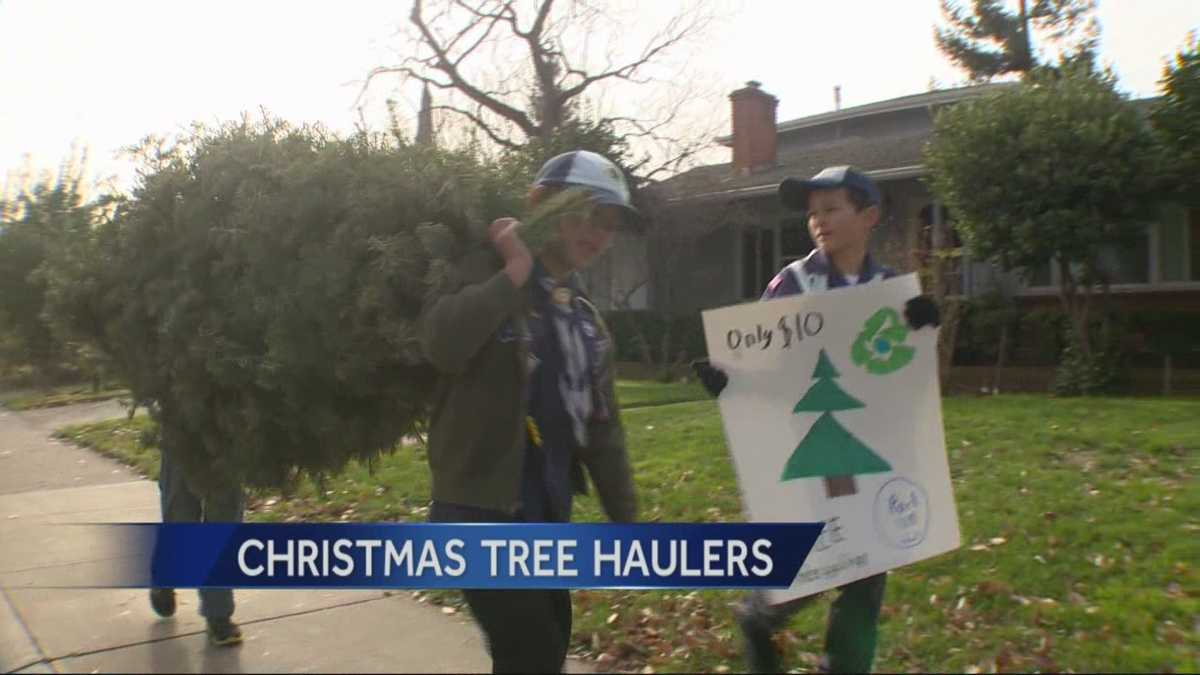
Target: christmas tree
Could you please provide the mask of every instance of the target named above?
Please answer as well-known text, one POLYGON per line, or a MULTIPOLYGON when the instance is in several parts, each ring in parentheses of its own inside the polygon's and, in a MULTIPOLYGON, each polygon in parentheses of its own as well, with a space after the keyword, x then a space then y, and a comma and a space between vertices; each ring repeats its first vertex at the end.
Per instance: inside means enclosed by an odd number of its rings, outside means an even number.
POLYGON ((556 213, 578 207, 579 196, 565 190, 531 214, 520 209, 529 178, 472 154, 363 134, 343 139, 318 129, 266 120, 197 128, 174 145, 146 144, 139 183, 107 219, 79 237, 84 262, 57 275, 50 293, 70 331, 104 352, 139 404, 148 408, 158 424, 161 446, 170 448, 197 489, 239 482, 257 486, 288 485, 304 472, 320 475, 338 471, 353 459, 368 463, 423 430, 437 375, 425 360, 418 337, 421 311, 439 298, 464 286, 457 263, 466 255, 490 255, 498 271, 502 265, 486 236, 486 223, 501 215, 523 215, 522 237, 534 251, 552 234, 556 213))
POLYGON ((892 467, 842 426, 832 412, 865 408, 864 404, 847 393, 833 380, 841 376, 822 349, 812 377, 816 381, 794 408, 793 413, 820 412, 820 416, 790 456, 781 476, 781 481, 812 477, 824 477, 829 498, 857 493, 853 475, 891 471, 892 467))

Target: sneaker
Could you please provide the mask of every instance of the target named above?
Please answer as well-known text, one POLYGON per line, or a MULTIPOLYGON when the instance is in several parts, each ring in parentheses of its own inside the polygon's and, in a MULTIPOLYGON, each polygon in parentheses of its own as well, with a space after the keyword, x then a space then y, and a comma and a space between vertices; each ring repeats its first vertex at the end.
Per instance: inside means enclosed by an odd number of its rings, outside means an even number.
POLYGON ((743 611, 734 610, 735 616, 740 629, 748 671, 752 673, 775 673, 782 672, 779 655, 774 643, 771 629, 761 621, 743 611))
POLYGON ((161 617, 168 617, 173 616, 176 610, 176 601, 174 588, 154 588, 150 590, 150 603, 154 611, 161 617))
POLYGON ((207 622, 207 631, 210 642, 214 645, 219 646, 231 646, 241 643, 243 639, 242 632, 237 624, 227 618, 220 619, 209 619, 207 622))

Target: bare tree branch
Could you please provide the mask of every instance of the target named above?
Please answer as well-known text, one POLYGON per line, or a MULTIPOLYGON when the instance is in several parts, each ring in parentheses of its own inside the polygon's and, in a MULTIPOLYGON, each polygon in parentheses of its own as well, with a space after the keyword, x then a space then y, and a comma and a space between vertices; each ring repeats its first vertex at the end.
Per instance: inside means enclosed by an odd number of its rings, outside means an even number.
POLYGON ((443 104, 434 106, 430 109, 435 110, 443 110, 455 113, 468 119, 477 127, 481 130, 494 142, 503 147, 514 150, 520 148, 521 144, 500 136, 498 132, 479 115, 457 107, 443 104))
POLYGON ((413 6, 410 16, 410 22, 414 24, 421 33, 424 43, 434 52, 436 59, 434 67, 449 78, 454 88, 479 104, 513 123, 529 136, 536 136, 536 126, 525 113, 482 91, 464 79, 455 63, 450 60, 444 47, 423 20, 421 14, 422 0, 413 0, 413 6))
POLYGON ((611 78, 617 78, 634 81, 634 76, 638 70, 672 47, 680 43, 699 29, 703 22, 702 18, 697 17, 692 22, 680 26, 682 20, 675 16, 664 30, 659 32, 643 50, 640 57, 617 68, 610 68, 596 75, 584 75, 579 83, 563 91, 563 100, 569 100, 577 96, 596 83, 611 78))
MULTIPOLYGON (((656 113, 604 115, 603 92, 654 81, 653 69, 666 55, 701 33, 711 20, 711 12, 688 7, 668 21, 639 47, 625 49, 627 19, 619 19, 612 5, 588 0, 413 0, 407 24, 412 47, 396 64, 371 70, 359 99, 372 80, 389 73, 450 93, 435 109, 449 112, 478 129, 499 148, 514 149, 548 139, 568 123, 608 124, 618 142, 635 141, 621 161, 640 181, 651 180, 676 170, 709 146, 710 134, 698 138, 694 124, 684 125, 680 112, 697 99, 693 93, 664 82, 664 87, 676 95, 656 113), (671 136, 686 126, 685 138, 671 136), (595 119, 576 119, 577 115, 595 115, 595 119), (606 54, 600 41, 609 40, 606 54)), ((643 96, 635 106, 644 112, 647 102, 643 96)))

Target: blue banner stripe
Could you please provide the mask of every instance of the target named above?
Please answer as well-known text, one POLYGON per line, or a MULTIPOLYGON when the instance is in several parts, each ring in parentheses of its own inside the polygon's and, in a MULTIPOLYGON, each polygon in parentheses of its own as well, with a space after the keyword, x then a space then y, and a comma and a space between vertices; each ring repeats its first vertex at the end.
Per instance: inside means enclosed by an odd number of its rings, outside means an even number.
POLYGON ((654 524, 290 524, 188 524, 105 525, 136 531, 134 557, 122 576, 126 586, 264 588, 477 588, 484 589, 549 588, 785 588, 791 585, 821 530, 822 523, 654 524))

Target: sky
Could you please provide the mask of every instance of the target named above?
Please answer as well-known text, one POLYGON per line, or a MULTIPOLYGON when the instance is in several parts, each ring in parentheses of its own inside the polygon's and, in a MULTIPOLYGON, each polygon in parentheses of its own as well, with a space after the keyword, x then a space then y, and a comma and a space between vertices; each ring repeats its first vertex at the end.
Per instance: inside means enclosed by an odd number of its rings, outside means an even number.
MULTIPOLYGON (((88 149, 90 174, 128 186, 133 168, 117 151, 151 133, 172 134, 194 120, 214 123, 263 109, 292 122, 319 122, 337 131, 350 132, 361 118, 373 129, 386 128, 385 99, 396 98, 400 115, 415 118, 419 89, 377 78, 363 96, 364 79, 373 67, 397 63, 407 44, 397 32, 405 23, 410 4, 405 0, 355 0, 347 4, 291 0, 0 0, 0 177, 23 169, 52 170, 76 149, 88 149)), ((663 84, 601 91, 600 108, 617 113, 644 100, 651 87, 670 87, 688 97, 705 120, 692 126, 728 134, 728 93, 752 78, 779 99, 779 121, 833 110, 833 87, 840 84, 845 107, 926 91, 932 81, 944 87, 962 83, 964 77, 936 51, 932 34, 939 17, 937 0, 710 0, 718 16, 700 41, 668 57, 654 73, 663 84)), ((1101 0, 1101 60, 1115 69, 1122 89, 1137 97, 1155 95, 1164 64, 1200 26, 1200 0, 1101 0)), ((616 37, 633 48, 680 6, 669 0, 644 3, 616 1, 623 24, 616 37)))

